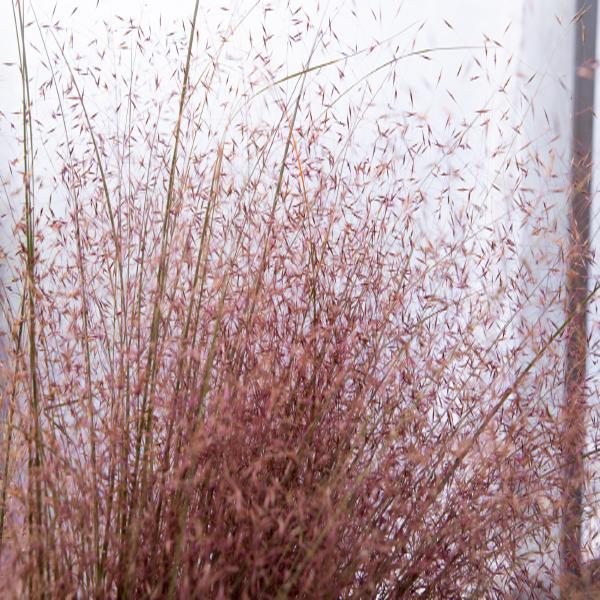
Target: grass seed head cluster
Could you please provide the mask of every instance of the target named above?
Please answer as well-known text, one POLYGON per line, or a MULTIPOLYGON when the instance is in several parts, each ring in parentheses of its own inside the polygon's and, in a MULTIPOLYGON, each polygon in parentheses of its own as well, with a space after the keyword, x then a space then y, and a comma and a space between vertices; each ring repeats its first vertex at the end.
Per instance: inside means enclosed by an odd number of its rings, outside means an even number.
MULTIPOLYGON (((490 81, 491 103, 465 115, 458 108, 440 123, 431 122, 418 97, 402 86, 406 61, 435 61, 436 49, 384 40, 333 58, 328 49, 337 39, 335 20, 317 22, 296 3, 289 4, 290 48, 302 54, 303 66, 292 72, 269 54, 269 30, 246 26, 263 9, 246 4, 222 15, 225 24, 214 38, 202 35, 198 2, 177 31, 151 30, 128 20, 111 23, 112 59, 100 45, 83 61, 57 22, 42 23, 27 2, 14 2, 23 103, 14 120, 21 153, 3 174, 14 242, 4 249, 0 536, 0 578, 9 594, 37 597, 387 597, 452 598, 531 590, 530 539, 550 539, 558 519, 557 413, 548 409, 549 397, 560 382, 562 323, 546 327, 525 319, 527 306, 552 307, 563 300, 527 283, 531 274, 518 258, 519 219, 528 219, 530 192, 519 127, 509 128, 507 85, 490 81), (227 51, 243 30, 252 36, 252 50, 237 81, 227 51), (498 166, 492 176, 476 163, 465 169, 460 156, 477 155, 480 136, 497 141, 480 151, 498 166), (377 67, 358 76, 353 62, 365 55, 378 57, 377 67), (487 208, 509 181, 501 215, 491 218, 487 208), (35 108, 44 101, 53 106, 50 122, 39 122, 35 108), (26 64, 34 54, 45 67, 34 79, 26 64), (51 147, 50 168, 38 173, 36 166, 51 147), (395 103, 377 102, 382 89, 395 103), (111 109, 96 108, 101 96, 111 109)), ((513 60, 499 42, 484 38, 480 49, 451 49, 470 69, 467 81, 485 80, 488 64, 513 60)), ((529 110, 535 99, 523 96, 521 110, 529 110)))

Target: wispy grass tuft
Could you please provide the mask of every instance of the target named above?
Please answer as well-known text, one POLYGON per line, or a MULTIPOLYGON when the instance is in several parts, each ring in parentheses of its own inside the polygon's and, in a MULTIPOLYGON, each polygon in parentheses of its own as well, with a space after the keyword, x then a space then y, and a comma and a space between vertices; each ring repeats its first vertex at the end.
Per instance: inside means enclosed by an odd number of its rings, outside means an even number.
POLYGON ((500 165, 492 180, 467 159, 496 118, 502 124, 508 101, 500 90, 484 108, 447 114, 439 124, 400 81, 403 61, 433 61, 436 53, 456 53, 465 63, 466 83, 485 78, 492 63, 511 62, 498 45, 420 48, 414 37, 401 48, 399 36, 331 56, 336 24, 317 25, 299 8, 289 8, 292 47, 311 37, 303 68, 280 66, 269 55, 269 29, 255 30, 256 7, 231 11, 213 46, 200 33, 203 7, 197 0, 185 30, 155 33, 126 20, 109 33, 120 40, 113 65, 99 48, 97 65, 81 64, 64 41, 64 30, 43 23, 20 2, 13 3, 22 86, 20 178, 10 179, 17 249, 5 252, 11 278, 3 282, 1 304, 7 325, 2 390, 2 475, 0 509, 0 580, 9 594, 33 597, 266 598, 311 597, 454 598, 533 590, 528 540, 550 535, 560 509, 550 490, 558 487, 557 416, 547 409, 548 381, 560 381, 561 339, 573 316, 547 327, 531 327, 522 311, 532 303, 551 308, 558 300, 531 286, 517 251, 517 230, 502 225, 509 214, 527 218, 529 191, 517 150, 518 126, 481 151, 500 165), (47 80, 40 85, 39 102, 55 97, 53 124, 37 120, 27 57, 32 49, 42 57, 47 80), (251 39, 250 53, 237 72, 227 52, 242 37, 251 39), (39 169, 37 148, 51 150, 51 169, 39 169), (499 172, 515 183, 505 198, 499 193, 499 172), (489 218, 490 201, 506 202, 502 217, 489 218), (32 47, 25 35, 37 30, 41 43, 32 47), (172 80, 162 76, 161 60, 170 65, 172 80), (359 74, 357 61, 373 59, 359 74))

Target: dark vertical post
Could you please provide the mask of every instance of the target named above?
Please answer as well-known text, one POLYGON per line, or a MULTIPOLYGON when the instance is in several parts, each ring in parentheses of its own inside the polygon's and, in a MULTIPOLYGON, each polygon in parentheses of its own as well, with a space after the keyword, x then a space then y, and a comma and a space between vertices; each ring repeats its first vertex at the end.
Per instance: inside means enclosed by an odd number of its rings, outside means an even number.
POLYGON ((572 178, 569 218, 569 250, 567 260, 567 301, 569 314, 579 309, 567 333, 567 343, 562 445, 564 471, 561 540, 560 554, 561 560, 561 599, 572 598, 582 591, 581 565, 581 537, 584 479, 583 453, 585 441, 586 396, 585 391, 587 345, 586 324, 586 309, 581 307, 588 290, 588 270, 590 246, 590 214, 592 167, 594 85, 597 12, 597 0, 577 0, 577 10, 573 112, 572 178))

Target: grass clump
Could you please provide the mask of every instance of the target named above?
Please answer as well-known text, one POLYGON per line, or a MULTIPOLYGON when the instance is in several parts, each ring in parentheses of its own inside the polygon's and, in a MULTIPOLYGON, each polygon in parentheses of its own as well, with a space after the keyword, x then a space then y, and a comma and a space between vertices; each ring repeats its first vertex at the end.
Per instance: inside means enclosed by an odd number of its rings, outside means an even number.
MULTIPOLYGON (((398 111, 377 101, 380 90, 397 92, 403 60, 430 60, 436 49, 391 50, 389 40, 333 58, 326 51, 335 35, 294 9, 290 14, 313 38, 304 67, 284 76, 258 51, 235 85, 226 49, 252 23, 253 12, 234 11, 214 46, 202 47, 197 1, 184 35, 173 31, 166 49, 143 26, 125 22, 111 34, 122 39, 118 63, 107 66, 100 48, 97 67, 76 62, 55 26, 47 26, 15 2, 23 92, 21 180, 14 170, 9 198, 19 247, 5 252, 10 275, 4 282, 2 303, 7 329, 4 360, 0 574, 9 593, 34 597, 460 597, 531 588, 526 539, 550 531, 557 515, 541 501, 557 475, 552 433, 556 417, 543 409, 543 385, 560 360, 554 344, 570 321, 530 337, 520 311, 529 302, 511 231, 486 220, 485 205, 497 187, 455 163, 487 121, 487 110, 476 110, 471 120, 450 116, 441 129, 416 112, 411 91, 398 111), (29 31, 38 33, 47 76, 39 95, 56 101, 51 139, 35 123, 27 64, 29 31), (344 74, 355 58, 384 53, 375 66, 344 84, 344 74), (59 138, 49 175, 33 175, 39 150, 59 138), (150 69, 164 59, 174 73, 171 83, 150 69), (119 99, 108 111, 97 106, 104 92, 119 99)), ((507 169, 518 169, 512 139, 491 149, 507 169)), ((478 65, 490 48, 469 50, 478 65)))

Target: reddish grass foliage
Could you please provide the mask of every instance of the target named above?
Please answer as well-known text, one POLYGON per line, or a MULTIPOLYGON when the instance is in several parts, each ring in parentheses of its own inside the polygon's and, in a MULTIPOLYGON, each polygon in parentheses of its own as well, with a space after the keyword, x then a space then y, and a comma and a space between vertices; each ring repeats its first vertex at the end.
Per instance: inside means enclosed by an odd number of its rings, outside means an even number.
MULTIPOLYGON (((7 593, 35 597, 390 597, 449 598, 530 594, 537 575, 556 575, 541 557, 532 576, 533 541, 551 540, 558 519, 557 413, 547 407, 561 376, 561 323, 531 322, 523 308, 554 306, 561 299, 535 287, 516 253, 519 231, 485 211, 499 187, 460 162, 485 129, 500 121, 502 102, 464 117, 451 115, 440 128, 411 107, 405 93, 401 111, 377 104, 376 89, 394 90, 400 62, 436 54, 413 47, 401 52, 382 42, 366 50, 384 57, 379 70, 344 83, 344 71, 361 50, 330 66, 318 61, 333 33, 291 7, 297 28, 316 41, 303 68, 286 78, 258 51, 237 88, 228 79, 224 49, 245 25, 246 13, 235 13, 214 47, 202 48, 196 18, 169 37, 126 22, 110 34, 121 40, 122 64, 80 64, 57 26, 44 26, 17 1, 15 6, 23 79, 22 156, 14 163, 9 187, 17 246, 7 249, 2 304, 7 330, 2 368, 2 483, 0 572, 7 593), (55 103, 52 122, 38 127, 26 61, 34 33, 48 74, 38 96, 55 103), (56 147, 49 176, 35 173, 39 148, 56 147), (162 57, 174 74, 171 81, 150 69, 162 57), (102 94, 119 99, 110 112, 96 106, 102 94), (344 93, 359 83, 360 96, 344 93)), ((487 152, 513 177, 506 211, 526 217, 531 196, 512 132, 487 152)), ((490 43, 473 54, 478 62, 500 50, 490 43)))

